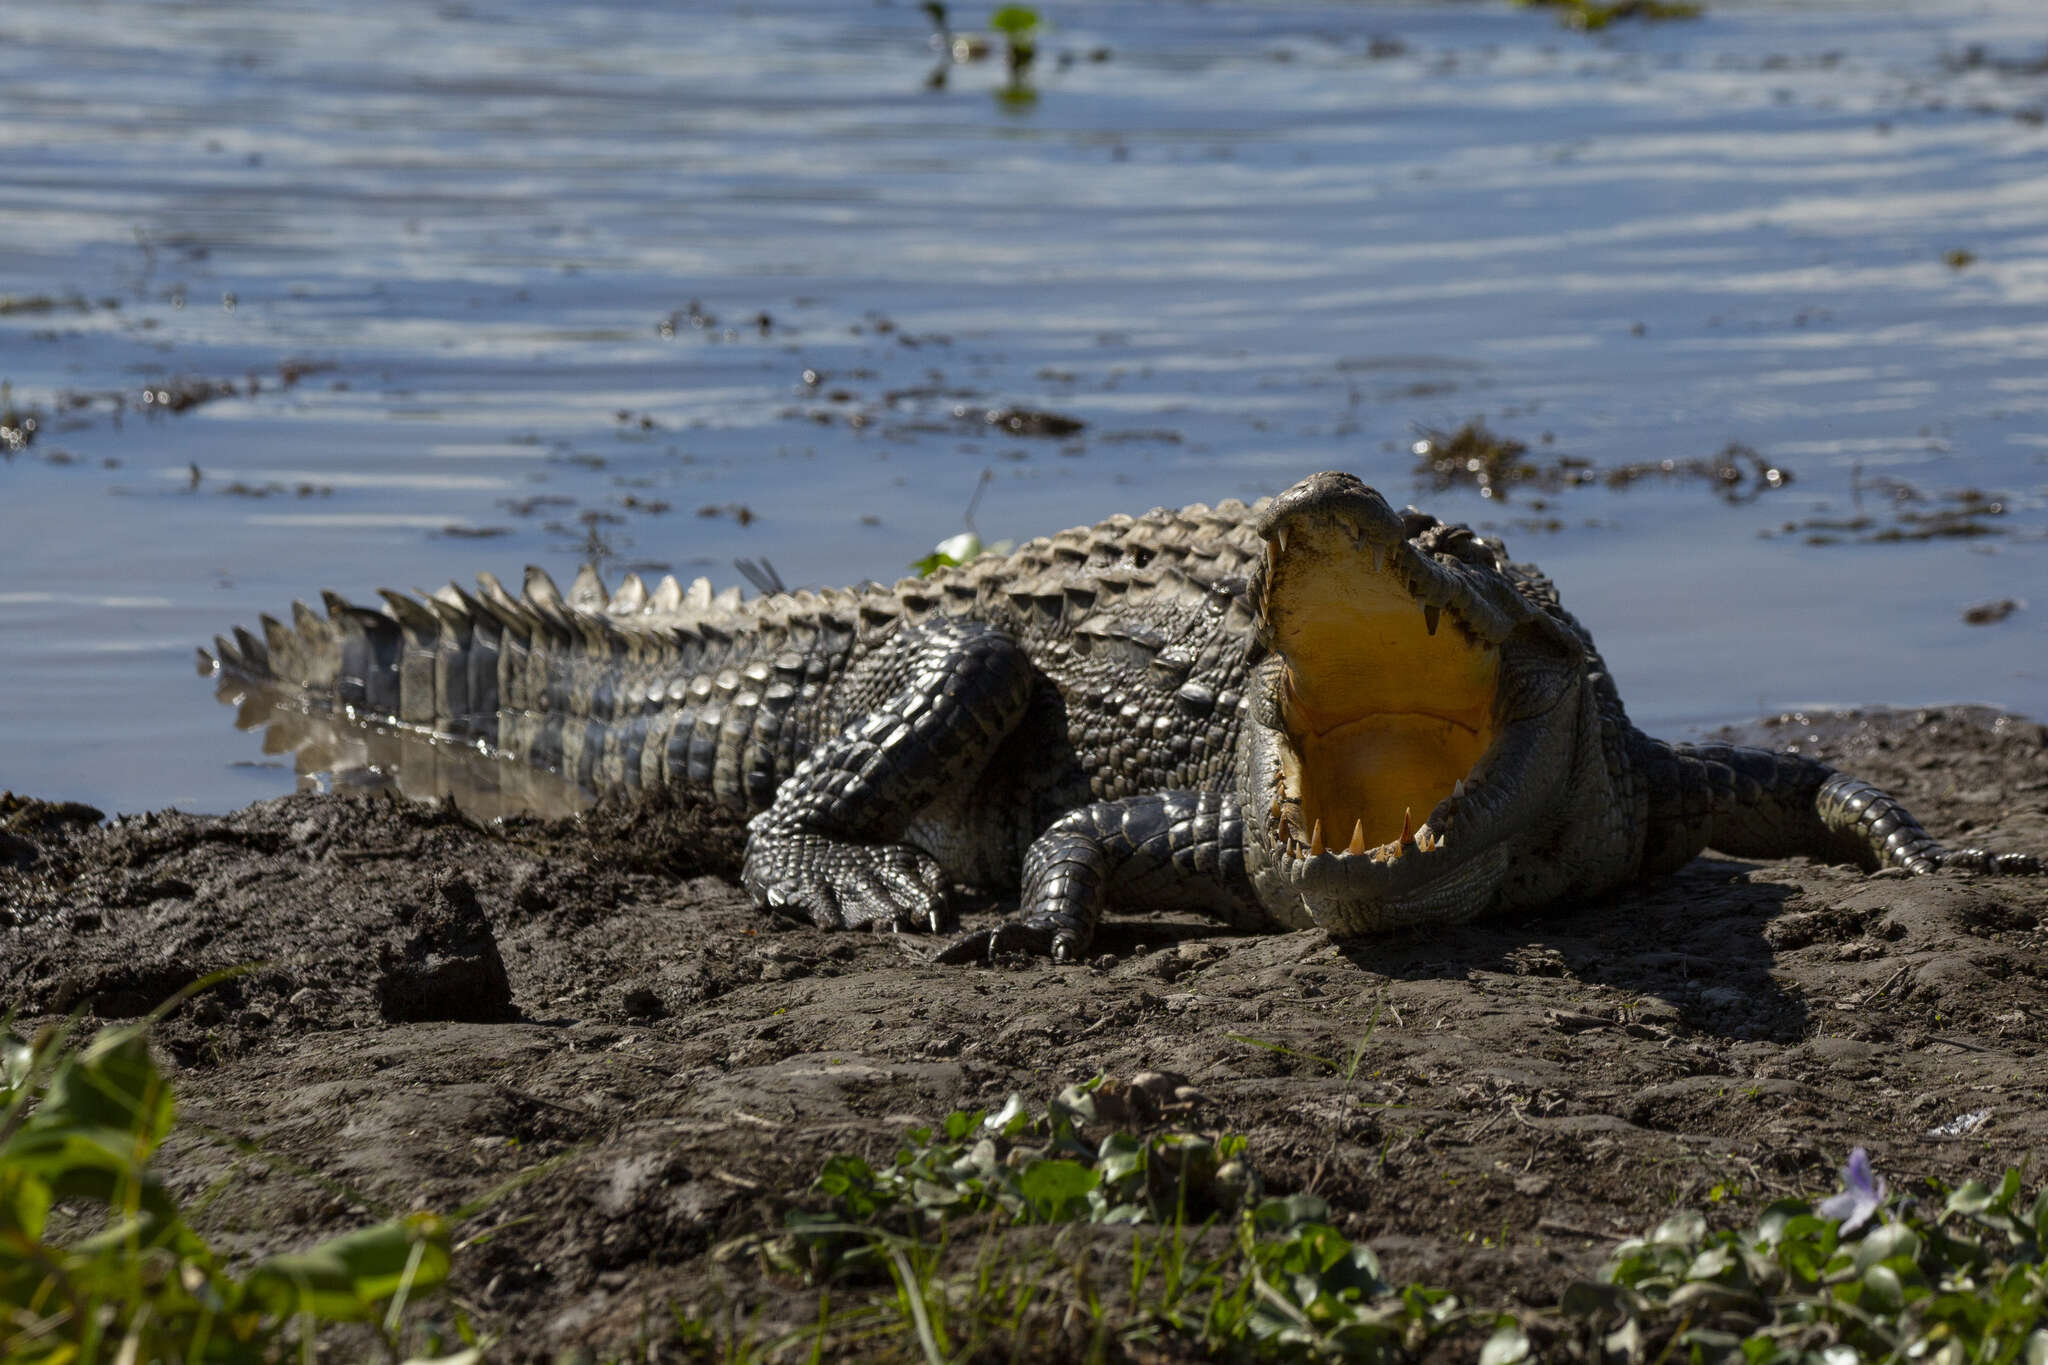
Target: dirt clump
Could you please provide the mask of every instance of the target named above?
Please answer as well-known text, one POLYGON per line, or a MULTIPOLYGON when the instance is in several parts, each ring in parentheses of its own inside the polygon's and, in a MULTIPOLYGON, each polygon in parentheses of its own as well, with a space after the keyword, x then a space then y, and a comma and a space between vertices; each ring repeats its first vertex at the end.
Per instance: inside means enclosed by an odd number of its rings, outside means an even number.
MULTIPOLYGON (((664 1359, 673 1309, 720 1305, 764 1341, 817 1319, 818 1291, 730 1249, 778 1229, 834 1153, 887 1161, 908 1129, 1109 1073, 1102 1104, 1130 1128, 1240 1133, 1269 1192, 1318 1194, 1344 1233, 1372 1244, 1392 1277, 1446 1286, 1476 1306, 1539 1307, 1678 1206, 1744 1220, 1777 1196, 1829 1193, 1849 1148, 1862 1145, 1896 1188, 1987 1176, 2048 1155, 2048 879, 1867 875, 1835 866, 1707 858, 1622 896, 1522 921, 1453 926, 1423 938, 1339 942, 1317 931, 1235 938, 1189 916, 1111 919, 1088 966, 938 967, 924 938, 817 931, 759 916, 731 881, 743 832, 727 817, 684 803, 607 802, 578 819, 474 821, 454 805, 362 795, 284 797, 217 818, 167 813, 113 819, 26 798, 0 797, 0 988, 23 1029, 71 1012, 130 1019, 224 968, 242 973, 198 992, 156 1028, 185 1119, 162 1166, 179 1197, 208 1192, 203 1231, 236 1254, 288 1249, 414 1207, 466 1213, 448 1303, 501 1341, 492 1359, 550 1359, 563 1350, 664 1359)), ((1749 737, 1815 754, 1895 791, 1944 840, 2031 852, 2048 848, 2048 729, 1973 708, 1775 717, 1749 737)), ((1052 1234, 1017 1229, 1019 1257, 1052 1234)))
POLYGON ((412 932, 402 941, 380 945, 375 989, 380 1015, 388 1022, 450 1020, 490 1021, 510 1015, 511 991, 505 965, 489 923, 468 880, 455 873, 438 884, 428 905, 415 911, 401 910, 398 916, 412 932))

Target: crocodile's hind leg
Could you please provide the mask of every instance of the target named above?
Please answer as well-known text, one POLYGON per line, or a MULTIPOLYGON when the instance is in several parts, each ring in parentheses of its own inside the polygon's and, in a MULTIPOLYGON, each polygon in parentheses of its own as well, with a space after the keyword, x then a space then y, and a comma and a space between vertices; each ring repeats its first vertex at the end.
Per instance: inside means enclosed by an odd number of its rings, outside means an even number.
POLYGON ((894 690, 837 736, 812 751, 779 789, 771 806, 752 820, 741 881, 759 906, 825 927, 883 925, 941 930, 951 922, 945 870, 929 852, 902 841, 913 817, 949 792, 963 792, 983 770, 1028 709, 1034 674, 1028 661, 1007 634, 985 624, 941 619, 917 628, 898 642, 890 676, 894 690))
POLYGON ((1637 765, 1649 788, 1649 824, 1643 871, 1653 873, 1676 869, 1706 846, 1735 856, 1774 858, 1800 855, 1861 866, 1868 872, 1893 866, 1917 875, 1951 867, 1993 874, 2040 874, 2045 861, 2036 855, 1944 847, 1929 834, 1898 800, 1874 786, 1799 754, 1729 745, 1674 745, 1638 736, 1637 765))
POLYGON ((961 963, 987 960, 1002 951, 1021 951, 1069 962, 1086 954, 1106 904, 1125 909, 1194 909, 1233 925, 1265 927, 1271 921, 1254 896, 1245 868, 1244 824, 1236 796, 1221 792, 1172 791, 1092 804, 1063 816, 1032 844, 1025 861, 1020 914, 993 929, 965 936, 938 954, 939 961, 961 963))

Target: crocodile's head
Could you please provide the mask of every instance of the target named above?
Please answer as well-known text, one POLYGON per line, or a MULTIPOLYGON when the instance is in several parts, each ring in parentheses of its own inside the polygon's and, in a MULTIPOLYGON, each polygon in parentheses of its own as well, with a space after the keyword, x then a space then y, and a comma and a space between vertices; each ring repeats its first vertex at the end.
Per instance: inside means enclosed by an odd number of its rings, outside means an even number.
POLYGON ((1523 593, 1497 545, 1419 513, 1394 511, 1378 493, 1346 473, 1314 474, 1273 500, 1258 521, 1267 559, 1259 584, 1260 638, 1268 652, 1253 678, 1241 776, 1250 867, 1262 902, 1279 917, 1347 935, 1466 919, 1499 906, 1517 855, 1562 817, 1580 743, 1587 650, 1576 633, 1523 593))

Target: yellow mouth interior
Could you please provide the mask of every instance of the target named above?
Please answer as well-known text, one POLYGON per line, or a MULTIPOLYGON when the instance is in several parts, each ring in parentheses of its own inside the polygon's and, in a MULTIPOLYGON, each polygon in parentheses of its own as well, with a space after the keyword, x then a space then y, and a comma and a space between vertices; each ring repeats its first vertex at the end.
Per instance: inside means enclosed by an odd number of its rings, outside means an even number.
POLYGON ((1499 659, 1496 648, 1472 641, 1444 615, 1433 634, 1424 610, 1388 573, 1352 573, 1341 561, 1326 559, 1281 575, 1268 605, 1277 647, 1288 667, 1282 714, 1294 751, 1282 765, 1281 803, 1296 837, 1307 843, 1319 823, 1328 850, 1355 852, 1404 840, 1471 771, 1491 745, 1499 659))

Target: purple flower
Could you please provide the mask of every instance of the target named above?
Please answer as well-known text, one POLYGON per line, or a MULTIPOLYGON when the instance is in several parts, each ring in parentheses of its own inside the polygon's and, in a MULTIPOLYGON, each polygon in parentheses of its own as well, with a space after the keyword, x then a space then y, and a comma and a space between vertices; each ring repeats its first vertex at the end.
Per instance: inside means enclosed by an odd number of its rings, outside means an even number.
POLYGON ((1886 1200, 1887 1186, 1885 1179, 1873 1174, 1866 1150, 1860 1146, 1852 1150, 1848 1164, 1840 1173, 1845 1187, 1842 1192, 1822 1202, 1818 1210, 1822 1216, 1841 1221, 1841 1233, 1852 1233, 1877 1213, 1886 1200))

